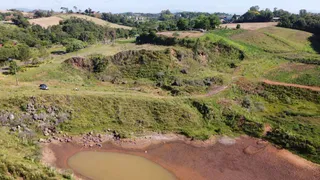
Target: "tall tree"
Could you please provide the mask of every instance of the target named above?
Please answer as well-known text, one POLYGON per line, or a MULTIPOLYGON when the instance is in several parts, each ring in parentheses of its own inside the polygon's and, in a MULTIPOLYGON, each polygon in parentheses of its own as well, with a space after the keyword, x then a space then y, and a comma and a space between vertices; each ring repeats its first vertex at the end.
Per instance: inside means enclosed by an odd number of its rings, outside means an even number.
POLYGON ((78 9, 77 6, 73 6, 73 7, 76 13, 77 11, 78 13, 78 9))
POLYGON ((180 30, 188 30, 189 28, 189 23, 188 19, 182 18, 180 18, 177 23, 177 28, 180 30))

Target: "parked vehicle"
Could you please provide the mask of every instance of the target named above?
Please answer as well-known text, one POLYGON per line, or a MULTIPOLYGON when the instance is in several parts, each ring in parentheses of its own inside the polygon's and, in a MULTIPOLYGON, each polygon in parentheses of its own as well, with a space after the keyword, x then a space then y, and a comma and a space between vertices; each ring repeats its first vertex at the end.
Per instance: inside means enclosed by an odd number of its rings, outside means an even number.
POLYGON ((49 90, 48 86, 45 84, 40 84, 39 88, 42 90, 49 90))

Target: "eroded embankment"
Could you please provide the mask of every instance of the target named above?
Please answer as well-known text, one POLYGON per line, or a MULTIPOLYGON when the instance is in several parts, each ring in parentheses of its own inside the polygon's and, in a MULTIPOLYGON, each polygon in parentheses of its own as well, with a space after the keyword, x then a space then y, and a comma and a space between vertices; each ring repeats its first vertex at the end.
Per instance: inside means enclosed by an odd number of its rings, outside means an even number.
POLYGON ((67 162, 68 158, 79 152, 84 151, 116 152, 140 156, 148 159, 162 166, 173 173, 179 179, 190 180, 198 179, 249 180, 285 179, 308 180, 319 179, 320 175, 320 167, 285 150, 279 150, 268 143, 258 139, 246 137, 246 136, 234 140, 225 137, 221 138, 213 138, 209 141, 200 143, 177 136, 149 136, 144 138, 125 140, 111 140, 102 143, 102 147, 95 146, 91 147, 85 147, 75 138, 73 143, 58 143, 56 142, 44 145, 43 152, 43 161, 61 169, 69 169, 67 162))

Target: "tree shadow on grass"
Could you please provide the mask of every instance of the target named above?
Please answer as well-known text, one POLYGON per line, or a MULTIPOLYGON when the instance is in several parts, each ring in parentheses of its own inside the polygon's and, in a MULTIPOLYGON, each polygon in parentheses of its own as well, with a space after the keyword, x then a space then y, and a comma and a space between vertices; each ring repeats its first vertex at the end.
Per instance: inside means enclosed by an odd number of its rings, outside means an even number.
POLYGON ((52 51, 51 54, 56 55, 63 55, 67 53, 64 51, 52 51))
POLYGON ((320 53, 320 35, 318 35, 314 34, 313 36, 309 37, 309 41, 311 42, 311 46, 319 55, 320 53))

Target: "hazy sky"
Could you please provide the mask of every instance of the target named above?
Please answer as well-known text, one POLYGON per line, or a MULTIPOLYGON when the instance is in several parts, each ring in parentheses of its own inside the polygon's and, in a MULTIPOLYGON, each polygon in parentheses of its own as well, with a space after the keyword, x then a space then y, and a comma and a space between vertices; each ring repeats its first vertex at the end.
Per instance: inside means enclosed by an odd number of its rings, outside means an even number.
POLYGON ((238 13, 245 13, 249 7, 255 5, 259 5, 262 9, 268 8, 272 9, 275 7, 281 8, 293 12, 297 12, 301 9, 306 9, 315 12, 320 12, 320 0, 221 0, 219 1, 207 0, 140 0, 0 0, 0 9, 17 8, 24 8, 35 9, 35 8, 59 10, 61 6, 71 8, 76 5, 79 9, 83 10, 89 7, 95 10, 106 12, 159 12, 164 9, 176 10, 193 11, 217 12, 238 13))

